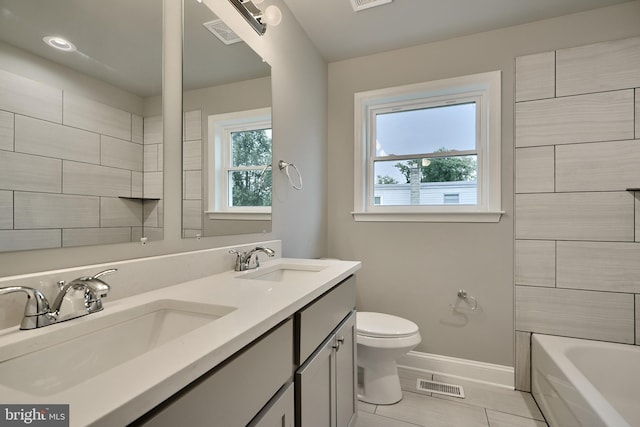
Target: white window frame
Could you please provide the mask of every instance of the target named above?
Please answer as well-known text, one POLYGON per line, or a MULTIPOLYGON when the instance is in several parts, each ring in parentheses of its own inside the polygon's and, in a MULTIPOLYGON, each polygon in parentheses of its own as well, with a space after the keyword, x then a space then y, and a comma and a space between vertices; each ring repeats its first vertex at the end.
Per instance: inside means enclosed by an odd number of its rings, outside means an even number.
POLYGON ((501 209, 501 71, 483 73, 403 86, 357 93, 355 95, 355 110, 354 207, 353 216, 355 221, 428 222, 498 222, 504 213, 501 209), (478 131, 477 151, 478 177, 478 201, 476 205, 431 205, 409 206, 382 206, 374 204, 373 188, 375 184, 373 161, 375 157, 375 143, 372 139, 374 132, 376 112, 393 105, 397 107, 409 107, 418 103, 422 104, 447 105, 453 103, 460 103, 474 98, 478 115, 477 127, 478 131))
POLYGON ((231 132, 246 131, 258 129, 272 128, 271 115, 271 107, 208 116, 208 166, 207 170, 208 188, 208 200, 206 213, 210 219, 255 220, 271 220, 271 206, 258 207, 236 206, 231 206, 228 200, 229 188, 228 170, 231 162, 231 132))

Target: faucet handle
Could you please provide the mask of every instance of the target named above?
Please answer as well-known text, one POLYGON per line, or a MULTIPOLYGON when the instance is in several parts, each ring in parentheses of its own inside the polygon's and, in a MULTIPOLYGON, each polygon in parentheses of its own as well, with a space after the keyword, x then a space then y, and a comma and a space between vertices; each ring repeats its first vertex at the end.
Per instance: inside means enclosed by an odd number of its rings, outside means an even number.
POLYGON ((25 306, 24 315, 21 323, 20 328, 24 330, 29 329, 33 329, 51 324, 55 322, 55 317, 51 316, 48 302, 46 298, 38 289, 22 286, 11 286, 0 288, 0 295, 16 292, 23 292, 27 294, 27 302, 25 306))
POLYGON ((10 286, 6 287, 0 288, 0 295, 16 292, 24 292, 27 296, 27 301, 25 306, 24 315, 27 316, 35 316, 47 313, 49 312, 49 305, 47 299, 38 289, 22 286, 10 286))
POLYGON ((229 252, 231 254, 235 254, 236 256, 234 271, 242 271, 244 270, 242 266, 243 262, 244 264, 244 259, 246 255, 246 251, 242 251, 237 249, 230 249, 229 252))
POLYGON ((102 276, 112 274, 118 271, 118 269, 116 268, 111 268, 113 269, 108 269, 100 272, 88 278, 91 279, 96 279, 102 276))

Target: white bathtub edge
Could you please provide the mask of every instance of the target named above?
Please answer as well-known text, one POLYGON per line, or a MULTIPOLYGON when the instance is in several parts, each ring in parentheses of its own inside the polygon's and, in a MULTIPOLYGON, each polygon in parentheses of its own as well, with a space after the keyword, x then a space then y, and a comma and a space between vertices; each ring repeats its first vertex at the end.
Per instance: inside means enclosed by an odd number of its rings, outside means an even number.
POLYGON ((613 346, 623 344, 608 343, 574 338, 570 338, 539 334, 533 334, 531 348, 532 356, 531 371, 532 383, 532 394, 540 407, 550 427, 554 427, 558 425, 567 426, 610 427, 631 427, 580 371, 566 355, 565 351, 572 346, 605 345, 609 344, 613 346))

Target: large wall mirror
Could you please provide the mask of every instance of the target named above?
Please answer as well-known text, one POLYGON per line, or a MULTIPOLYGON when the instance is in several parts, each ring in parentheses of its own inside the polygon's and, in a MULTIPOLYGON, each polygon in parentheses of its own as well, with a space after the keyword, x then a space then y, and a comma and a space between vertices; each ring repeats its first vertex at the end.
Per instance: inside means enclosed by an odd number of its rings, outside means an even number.
POLYGON ((183 238, 267 232, 271 230, 271 68, 205 5, 195 0, 184 0, 183 107, 183 238))
POLYGON ((10 251, 157 240, 163 237, 162 120, 162 40, 163 0, 0 0, 0 251, 10 251))

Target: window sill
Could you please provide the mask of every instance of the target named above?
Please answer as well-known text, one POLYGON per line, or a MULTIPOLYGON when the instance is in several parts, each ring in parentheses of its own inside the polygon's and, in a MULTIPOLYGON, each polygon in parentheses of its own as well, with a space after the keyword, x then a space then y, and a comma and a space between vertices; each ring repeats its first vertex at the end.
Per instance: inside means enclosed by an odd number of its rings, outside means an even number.
POLYGON ((396 212, 392 213, 370 212, 352 212, 353 217, 356 222, 412 222, 465 223, 496 223, 500 221, 501 217, 505 212, 503 211, 477 211, 473 212, 449 211, 438 211, 440 212, 422 213, 400 213, 396 212))
POLYGON ((219 212, 207 211, 205 212, 210 220, 229 220, 252 221, 271 221, 271 212, 219 212))

